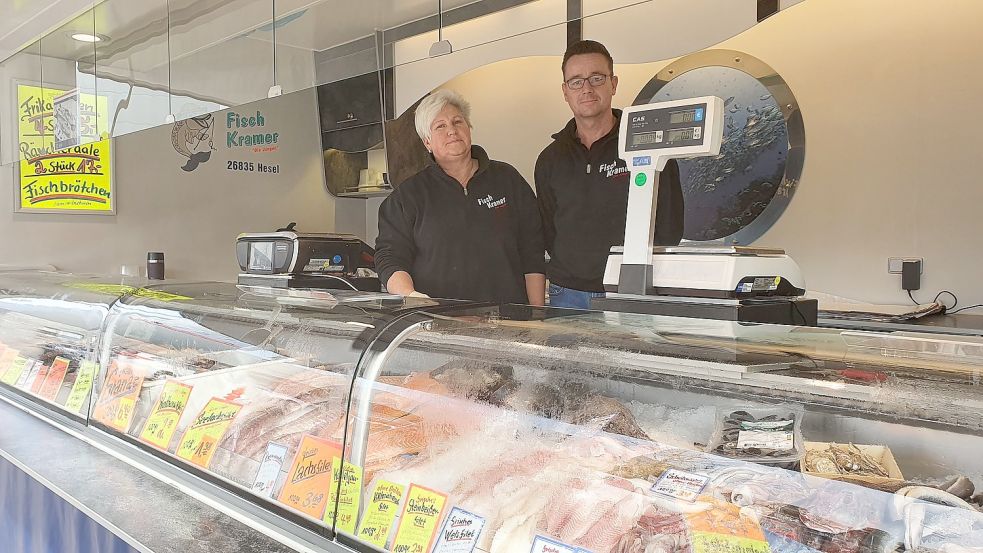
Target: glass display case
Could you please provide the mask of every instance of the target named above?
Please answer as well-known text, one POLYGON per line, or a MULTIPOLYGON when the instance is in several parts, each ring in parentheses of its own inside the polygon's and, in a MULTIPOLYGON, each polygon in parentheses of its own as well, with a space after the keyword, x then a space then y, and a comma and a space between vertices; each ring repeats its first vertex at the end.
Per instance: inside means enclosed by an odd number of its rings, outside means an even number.
MULTIPOLYGON (((0 273, 0 341, 39 359, 43 345, 89 344, 83 357, 99 365, 86 430, 152 455, 180 471, 229 490, 287 526, 299 526, 329 537, 335 550, 414 552, 806 552, 979 551, 983 538, 983 516, 975 487, 983 478, 983 398, 980 377, 982 343, 960 337, 885 334, 598 312, 407 299, 383 294, 273 290, 216 283, 170 284, 124 290, 113 301, 94 301, 99 292, 72 288, 56 301, 102 310, 92 321, 38 313, 26 322, 15 298, 40 297, 63 284, 30 274, 10 279, 0 273), (55 322, 77 329, 60 343, 58 333, 40 333, 55 322)), ((29 397, 18 377, 0 396, 29 397)))

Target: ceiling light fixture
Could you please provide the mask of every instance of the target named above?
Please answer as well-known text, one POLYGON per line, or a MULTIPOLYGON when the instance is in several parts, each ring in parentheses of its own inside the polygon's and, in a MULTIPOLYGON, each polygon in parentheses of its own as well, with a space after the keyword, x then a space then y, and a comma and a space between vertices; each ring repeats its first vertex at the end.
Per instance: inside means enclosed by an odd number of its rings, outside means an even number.
POLYGON ((435 57, 452 53, 453 49, 450 41, 443 39, 442 33, 443 29, 443 17, 442 2, 438 0, 438 41, 433 43, 430 48, 429 57, 435 57))
POLYGON ((71 38, 79 42, 92 43, 106 41, 108 40, 108 36, 84 33, 72 33, 71 38))

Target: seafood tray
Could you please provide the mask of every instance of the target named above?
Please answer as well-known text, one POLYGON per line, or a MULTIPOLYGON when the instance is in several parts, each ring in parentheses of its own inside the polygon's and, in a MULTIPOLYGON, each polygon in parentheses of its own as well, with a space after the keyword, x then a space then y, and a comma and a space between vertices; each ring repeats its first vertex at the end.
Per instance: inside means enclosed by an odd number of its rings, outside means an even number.
POLYGON ((820 442, 805 442, 805 455, 802 465, 802 472, 808 474, 829 479, 849 481, 874 487, 884 487, 904 483, 904 477, 889 447, 881 445, 862 445, 820 442))

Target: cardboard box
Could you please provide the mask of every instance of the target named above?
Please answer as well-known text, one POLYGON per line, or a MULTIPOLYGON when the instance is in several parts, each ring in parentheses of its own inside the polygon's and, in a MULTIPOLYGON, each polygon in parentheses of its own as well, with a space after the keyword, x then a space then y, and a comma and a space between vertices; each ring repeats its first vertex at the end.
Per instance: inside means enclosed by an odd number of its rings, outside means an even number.
POLYGON ((839 446, 846 448, 849 444, 818 442, 807 442, 805 444, 805 457, 802 463, 802 473, 834 480, 840 480, 865 484, 875 487, 892 487, 896 485, 900 485, 905 481, 901 471, 891 451, 888 447, 880 445, 871 445, 853 444, 863 452, 879 462, 888 473, 888 477, 872 476, 864 476, 849 474, 810 472, 808 463, 811 453, 826 451, 830 445, 839 446))

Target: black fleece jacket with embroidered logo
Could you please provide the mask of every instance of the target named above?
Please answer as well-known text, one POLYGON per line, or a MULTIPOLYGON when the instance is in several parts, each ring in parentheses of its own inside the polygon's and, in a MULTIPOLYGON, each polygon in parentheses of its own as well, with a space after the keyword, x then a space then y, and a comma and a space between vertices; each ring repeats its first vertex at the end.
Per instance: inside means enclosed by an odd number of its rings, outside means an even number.
POLYGON ((404 182, 381 204, 379 212, 379 233, 376 243, 375 264, 384 285, 397 270, 411 274, 416 290, 436 298, 462 299, 499 302, 528 303, 524 275, 532 273, 544 273, 544 246, 540 215, 533 190, 513 166, 490 159, 480 146, 472 146, 472 155, 480 166, 465 188, 434 163, 404 182))
MULTIPOLYGON (((575 119, 571 119, 564 129, 553 135, 554 141, 543 150, 537 159, 535 174, 539 208, 542 215, 546 250, 551 254, 546 273, 552 284, 583 291, 603 292, 603 275, 611 246, 623 244, 627 211, 629 186, 629 171, 624 161, 618 157, 618 139, 621 111, 613 110, 616 120, 614 128, 587 149, 577 135, 575 119)), ((677 245, 682 239, 684 208, 678 165, 671 159, 661 174, 654 241, 656 245, 677 245)))

